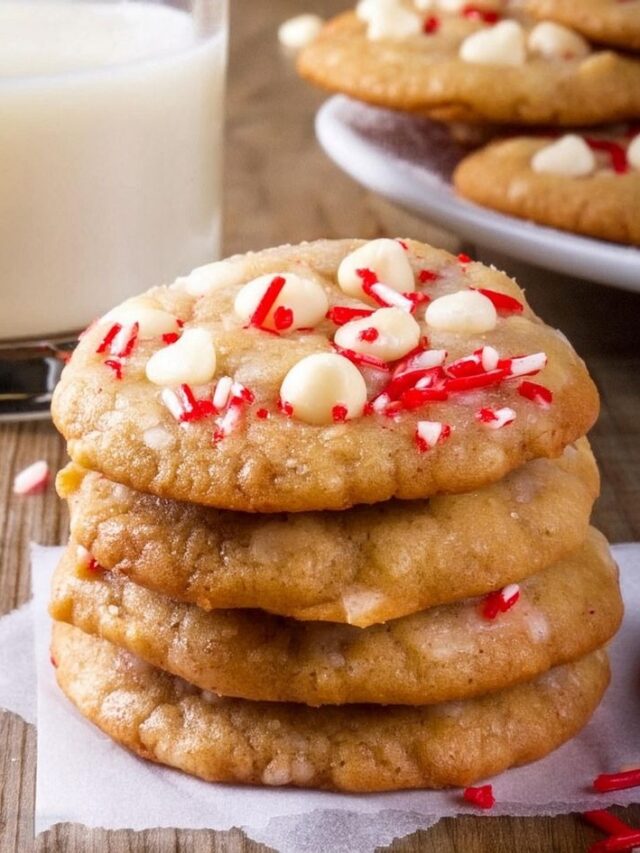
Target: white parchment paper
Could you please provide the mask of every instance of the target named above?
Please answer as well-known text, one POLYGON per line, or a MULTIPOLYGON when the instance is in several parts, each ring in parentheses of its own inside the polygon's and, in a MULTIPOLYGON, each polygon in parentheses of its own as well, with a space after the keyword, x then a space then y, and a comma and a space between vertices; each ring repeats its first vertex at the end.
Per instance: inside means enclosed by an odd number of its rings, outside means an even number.
MULTIPOLYGON (((285 853, 366 853, 420 828, 428 828, 442 817, 477 811, 461 802, 459 791, 396 793, 358 796, 208 784, 137 759, 109 739, 81 717, 57 689, 49 659, 49 622, 46 609, 50 578, 61 549, 34 547, 32 558, 34 602, 0 620, 0 704, 32 721, 37 686, 38 766, 36 804, 36 833, 60 822, 74 822, 93 827, 138 829, 164 827, 224 830, 239 826, 251 837, 285 853), (36 679, 31 639, 35 630, 36 679)), ((490 815, 524 815, 551 814, 629 804, 640 801, 640 789, 597 795, 590 791, 590 781, 601 772, 615 771, 626 765, 640 765, 640 544, 615 546, 614 553, 621 567, 623 592, 627 609, 624 626, 612 646, 613 683, 592 721, 578 737, 547 758, 530 766, 509 771, 492 781, 497 802, 490 815)))

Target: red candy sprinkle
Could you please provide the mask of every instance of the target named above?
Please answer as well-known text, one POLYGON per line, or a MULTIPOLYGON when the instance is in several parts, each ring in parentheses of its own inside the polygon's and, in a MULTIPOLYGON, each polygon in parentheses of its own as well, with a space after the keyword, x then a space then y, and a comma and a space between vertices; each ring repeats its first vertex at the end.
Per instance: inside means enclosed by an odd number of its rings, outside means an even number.
POLYGON ((610 158, 612 167, 615 173, 620 174, 626 174, 629 170, 629 165, 625 148, 617 142, 606 140, 591 138, 585 138, 586 142, 592 150, 607 153, 610 158))
POLYGON ((489 10, 484 10, 473 4, 467 4, 462 11, 462 16, 470 19, 479 20, 487 24, 495 24, 500 20, 500 16, 498 12, 489 10))
POLYGON ((126 358, 130 356, 137 342, 139 331, 139 322, 132 323, 130 334, 124 346, 117 352, 113 354, 121 358, 126 358))
POLYGON ((548 406, 552 403, 553 395, 549 389, 541 385, 525 380, 518 386, 518 393, 522 396, 544 407, 548 406))
POLYGON ((342 423, 347 420, 348 412, 346 406, 339 404, 332 407, 332 418, 334 422, 338 423, 342 423))
POLYGON ((256 412, 256 416, 260 419, 266 419, 269 417, 269 413, 267 409, 265 408, 259 408, 256 412))
POLYGON ((162 339, 165 344, 169 345, 175 343, 179 338, 179 333, 166 333, 162 335, 162 339))
POLYGON ((634 830, 628 833, 612 835, 608 838, 595 843, 589 849, 589 853, 622 853, 622 851, 631 851, 640 844, 640 831, 634 830))
POLYGON ((482 288, 475 289, 490 300, 499 313, 522 313, 524 307, 522 303, 516 299, 506 294, 488 289, 482 288))
POLYGON ((635 830, 609 812, 604 810, 594 810, 583 813, 582 817, 588 822, 599 829, 611 835, 622 835, 635 832, 635 830))
POLYGON ((378 330, 374 327, 370 327, 360 332, 359 337, 361 341, 369 342, 373 342, 377 340, 379 336, 378 330))
POLYGON ((374 313, 373 309, 364 309, 341 306, 333 306, 328 312, 326 317, 336 325, 341 326, 355 319, 359 319, 365 317, 370 316, 374 313))
POLYGON ((436 281, 439 277, 438 273, 425 269, 424 269, 419 272, 418 277, 419 281, 424 284, 429 283, 436 281))
POLYGON ((429 402, 437 402, 446 401, 448 397, 447 391, 442 388, 411 388, 401 395, 400 401, 404 410, 411 411, 419 408, 429 402))
POLYGON ((293 415, 293 407, 290 403, 280 400, 278 402, 278 408, 285 416, 290 417, 293 415))
POLYGON ((492 620, 496 618, 499 613, 505 613, 516 604, 520 597, 520 590, 518 584, 512 584, 500 590, 490 593, 483 599, 482 612, 483 617, 488 620, 492 620))
POLYGON ((456 377, 447 379, 445 385, 446 389, 451 392, 462 392, 499 383, 508 375, 506 370, 498 368, 494 370, 474 375, 456 377))
POLYGON ((182 384, 179 389, 180 401, 182 405, 182 413, 179 419, 182 422, 189 423, 199 421, 216 414, 216 410, 211 400, 206 399, 200 400, 196 399, 191 388, 188 384, 182 384))
POLYGON ((98 562, 94 557, 90 557, 89 561, 87 565, 87 570, 92 573, 96 573, 96 574, 104 572, 104 569, 98 562))
POLYGON ((122 329, 122 325, 118 323, 114 323, 111 327, 96 350, 96 353, 101 354, 106 352, 115 338, 122 329))
POLYGON ((495 799, 491 785, 486 785, 479 787, 469 787, 463 790, 463 797, 465 801, 482 809, 491 809, 495 803, 495 799))
POLYGON ((249 325, 254 327, 261 328, 274 305, 279 295, 286 283, 285 277, 279 276, 275 276, 268 286, 252 316, 249 321, 249 325))
POLYGON ((472 262, 472 258, 468 255, 464 253, 460 253, 457 257, 458 261, 462 264, 468 264, 472 262))
POLYGON ((115 373, 115 377, 118 381, 122 379, 122 364, 119 360, 115 359, 108 359, 103 363, 115 373))
POLYGON ((292 309, 283 306, 279 306, 274 313, 274 324, 278 331, 283 331, 289 328, 293 325, 294 317, 292 309))
POLYGON ((332 345, 336 352, 353 362, 354 364, 365 367, 370 367, 377 370, 388 372, 390 367, 382 360, 374 356, 362 354, 349 349, 344 349, 333 343, 332 345))
POLYGON ((373 270, 366 268, 356 270, 356 274, 361 278, 363 284, 363 288, 369 287, 379 282, 378 278, 376 274, 373 270))
POLYGON ((436 16, 431 16, 427 17, 424 21, 423 26, 423 32, 426 34, 434 34, 439 30, 440 26, 440 19, 436 16))
POLYGON ((600 793, 619 790, 640 786, 640 768, 611 774, 601 774, 594 780, 593 784, 594 790, 600 793))

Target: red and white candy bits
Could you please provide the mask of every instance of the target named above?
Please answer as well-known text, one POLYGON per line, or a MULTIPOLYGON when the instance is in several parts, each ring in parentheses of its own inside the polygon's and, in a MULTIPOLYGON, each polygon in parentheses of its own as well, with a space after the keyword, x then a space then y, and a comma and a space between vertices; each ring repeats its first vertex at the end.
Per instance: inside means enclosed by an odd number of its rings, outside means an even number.
POLYGON ((39 494, 46 490, 50 476, 48 463, 42 459, 33 463, 22 470, 15 476, 13 486, 13 493, 22 496, 39 494))

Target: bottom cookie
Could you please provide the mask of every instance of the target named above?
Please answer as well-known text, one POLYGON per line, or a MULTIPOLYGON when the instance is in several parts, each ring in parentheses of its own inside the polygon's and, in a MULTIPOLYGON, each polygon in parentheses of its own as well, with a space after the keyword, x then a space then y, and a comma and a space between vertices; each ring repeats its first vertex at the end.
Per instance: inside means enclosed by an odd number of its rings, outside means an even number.
POLYGON ((364 706, 313 709, 302 705, 265 703, 216 697, 150 666, 108 642, 87 635, 72 626, 56 623, 53 630, 52 653, 59 685, 83 715, 117 741, 141 756, 210 781, 292 786, 357 792, 464 786, 513 766, 539 759, 576 734, 585 725, 601 699, 609 680, 608 656, 601 650, 572 664, 556 668, 535 681, 477 699, 426 707, 364 706))

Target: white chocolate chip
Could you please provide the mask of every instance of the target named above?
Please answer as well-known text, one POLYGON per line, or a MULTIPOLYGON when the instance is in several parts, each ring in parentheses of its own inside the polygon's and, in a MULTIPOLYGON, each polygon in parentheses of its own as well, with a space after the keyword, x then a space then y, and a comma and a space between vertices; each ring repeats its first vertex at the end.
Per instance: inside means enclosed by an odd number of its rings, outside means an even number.
POLYGON ((334 406, 345 406, 348 419, 361 415, 366 401, 367 393, 365 382, 357 368, 347 359, 335 353, 319 353, 305 357, 291 368, 282 383, 280 395, 282 402, 291 405, 293 415, 298 419, 308 424, 323 425, 331 423, 334 419, 334 406))
POLYGON ((536 25, 530 32, 528 38, 528 46, 531 51, 547 58, 559 58, 564 59, 583 58, 590 54, 589 43, 575 31, 562 25, 547 20, 536 25))
POLYGON ((246 277, 246 266, 243 260, 234 261, 224 260, 205 265, 195 269, 187 276, 178 278, 172 287, 179 290, 183 290, 192 296, 198 297, 217 290, 242 283, 246 277))
POLYGON ((632 140, 627 150, 627 159, 630 165, 636 170, 640 170, 640 134, 637 134, 632 140))
POLYGON ((532 170, 538 173, 545 173, 569 177, 580 177, 592 174, 596 168, 596 159, 594 154, 583 138, 574 134, 567 134, 551 144, 537 151, 531 162, 532 170))
POLYGON ((526 48, 524 31, 521 25, 514 20, 502 21, 487 29, 480 30, 467 37, 461 44, 459 54, 460 58, 466 62, 515 66, 523 65, 526 60, 526 48))
POLYGON ((368 242, 345 257, 340 264, 337 274, 338 284, 347 295, 375 304, 363 291, 363 278, 358 274, 358 270, 366 270, 374 273, 380 282, 401 293, 412 292, 416 289, 414 275, 405 250, 396 240, 382 238, 368 242))
POLYGON ((86 568, 91 561, 91 555, 89 551, 83 545, 78 545, 76 549, 76 561, 79 566, 86 568))
POLYGON ((245 284, 236 296, 234 307, 236 314, 246 323, 251 319, 275 277, 284 277, 285 283, 261 326, 266 329, 283 331, 315 327, 325 316, 328 309, 328 300, 325 292, 321 285, 313 280, 289 273, 271 273, 259 277, 245 284), (293 312, 289 326, 278 326, 276 313, 279 308, 293 312))
POLYGON ((164 386, 173 386, 185 383, 197 385, 209 382, 214 377, 216 366, 216 353, 211 332, 202 328, 186 329, 181 337, 174 343, 159 350, 151 356, 146 365, 146 377, 154 384, 164 386))
POLYGON ((119 609, 116 605, 110 604, 107 608, 108 613, 113 616, 118 616, 119 614, 119 609))
POLYGON ((278 30, 278 34, 279 42, 285 47, 292 50, 300 50, 308 45, 317 37, 323 26, 323 19, 317 15, 308 13, 298 15, 287 20, 281 24, 278 30))
POLYGON ((276 756, 265 768, 261 777, 264 784, 272 786, 280 786, 289 784, 292 780, 289 759, 285 756, 276 756))
POLYGON ((425 313, 425 321, 430 327, 443 331, 471 334, 483 333, 494 329, 497 323, 497 313, 492 301, 476 290, 462 290, 457 292, 437 298, 429 304, 425 313))
POLYGON ((100 322, 118 323, 124 326, 139 323, 139 336, 147 338, 160 336, 164 334, 177 331, 178 327, 176 317, 160 308, 153 300, 143 297, 138 297, 126 301, 112 310, 102 318, 100 322))
POLYGON ((401 40, 420 34, 422 27, 422 22, 420 16, 404 7, 398 2, 389 2, 389 0, 361 0, 357 7, 356 12, 359 18, 368 24, 367 37, 373 41, 388 39, 395 40, 401 40))
POLYGON ((420 339, 420 327, 412 316, 400 308, 391 307, 378 310, 371 315, 348 323, 339 328, 335 335, 335 343, 341 348, 376 357, 386 362, 401 358, 416 347, 420 339))

